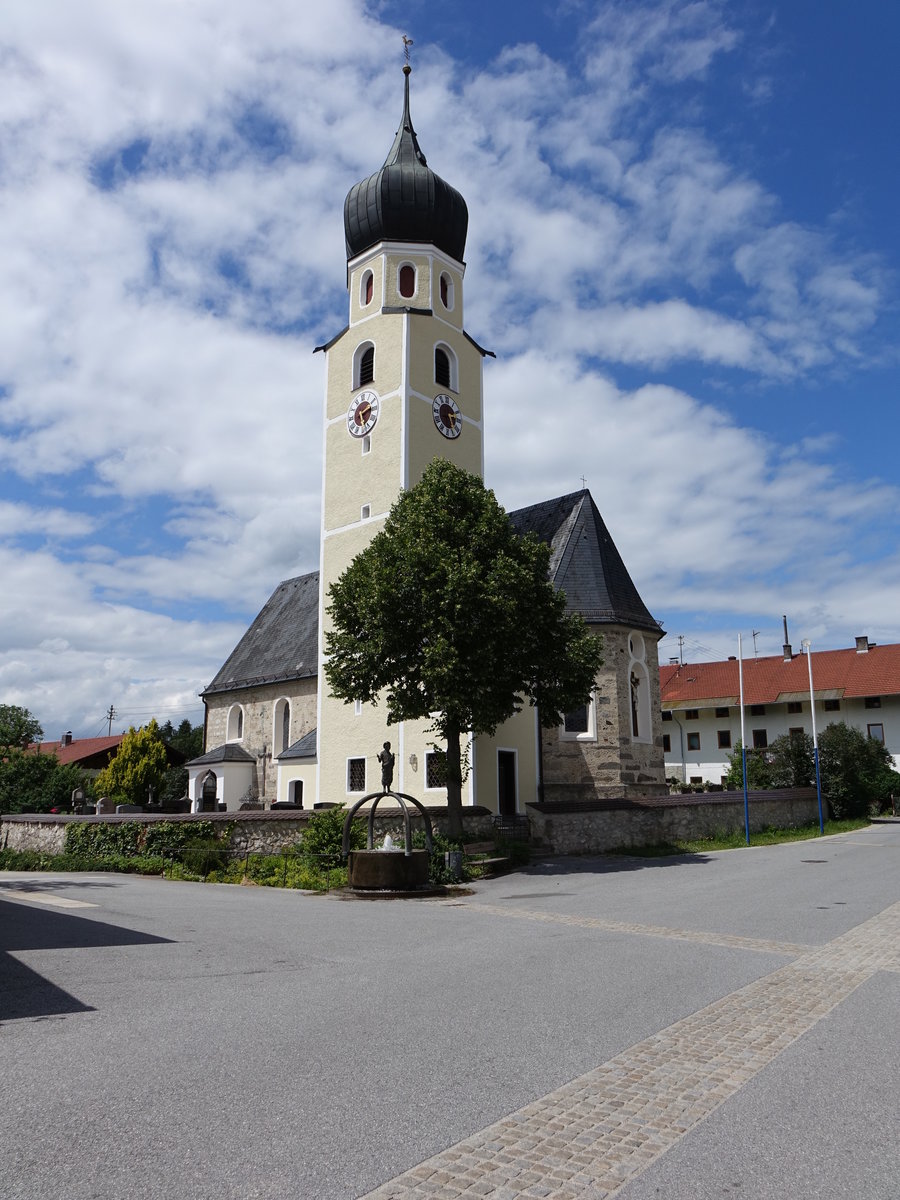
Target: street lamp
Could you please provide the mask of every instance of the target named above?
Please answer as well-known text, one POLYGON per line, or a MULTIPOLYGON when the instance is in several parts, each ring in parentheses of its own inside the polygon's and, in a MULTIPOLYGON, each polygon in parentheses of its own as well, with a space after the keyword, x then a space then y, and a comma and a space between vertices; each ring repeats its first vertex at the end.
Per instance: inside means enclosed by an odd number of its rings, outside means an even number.
POLYGON ((820 829, 820 833, 824 833, 823 809, 816 724, 813 678, 811 655, 811 643, 809 639, 802 639, 801 646, 807 655, 808 665, 811 715, 812 732, 814 747, 814 759, 820 829))

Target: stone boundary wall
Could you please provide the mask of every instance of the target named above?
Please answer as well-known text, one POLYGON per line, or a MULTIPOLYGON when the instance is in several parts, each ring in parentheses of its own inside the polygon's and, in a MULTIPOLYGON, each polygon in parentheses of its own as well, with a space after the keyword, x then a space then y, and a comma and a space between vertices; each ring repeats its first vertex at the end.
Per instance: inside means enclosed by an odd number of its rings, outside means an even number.
MULTIPOLYGON (((526 806, 531 820, 533 842, 543 852, 554 854, 600 854, 615 849, 626 849, 675 841, 745 831, 743 792, 722 792, 688 796, 653 797, 638 801, 599 801, 583 803, 547 803, 526 806)), ((799 788, 749 793, 749 816, 751 832, 768 827, 795 827, 818 822, 818 802, 815 788, 799 788)))
MULTIPOLYGON (((0 848, 37 851, 50 854, 59 854, 64 852, 66 826, 72 822, 97 824, 108 823, 135 823, 146 824, 168 821, 176 823, 205 821, 232 826, 228 847, 235 853, 275 854, 295 844, 300 840, 307 821, 315 814, 311 809, 233 813, 179 814, 115 814, 89 816, 17 814, 0 817, 0 848)), ((473 842, 491 838, 493 816, 486 808, 463 809, 465 838, 473 842)), ((374 838, 379 843, 388 832, 395 840, 404 834, 404 820, 396 808, 378 806, 374 826, 374 838)), ((446 807, 429 812, 434 832, 445 832, 447 823, 446 807)), ((424 827, 420 816, 410 818, 413 831, 424 827)), ((357 816, 368 822, 364 811, 357 816)))

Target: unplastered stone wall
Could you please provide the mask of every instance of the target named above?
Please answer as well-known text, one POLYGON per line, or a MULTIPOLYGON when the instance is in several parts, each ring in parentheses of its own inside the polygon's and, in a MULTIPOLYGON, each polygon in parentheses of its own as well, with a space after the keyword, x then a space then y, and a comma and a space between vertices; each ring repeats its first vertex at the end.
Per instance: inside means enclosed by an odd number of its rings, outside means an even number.
POLYGON ((661 727, 657 641, 647 633, 643 634, 649 714, 645 740, 635 740, 632 734, 629 629, 619 626, 594 627, 604 638, 604 662, 598 673, 595 697, 596 735, 595 740, 568 740, 556 729, 545 732, 543 749, 544 799, 550 801, 572 800, 587 801, 596 798, 630 798, 665 795, 667 791, 661 727))
POLYGON ((289 745, 298 740, 316 726, 316 678, 311 678, 238 689, 232 692, 218 693, 207 698, 207 729, 205 750, 209 751, 227 743, 228 715, 234 704, 240 704, 243 711, 243 732, 239 745, 256 759, 253 798, 267 804, 277 799, 277 764, 273 760, 274 710, 279 699, 287 699, 291 705, 289 745))
MULTIPOLYGON (((554 811, 554 804, 528 806, 533 838, 543 851, 555 854, 600 854, 615 849, 627 849, 744 830, 744 808, 742 794, 720 793, 715 798, 686 802, 636 804, 592 810, 554 811)), ((818 805, 815 789, 795 789, 795 795, 772 798, 763 793, 751 794, 749 805, 750 827, 753 832, 768 827, 793 827, 811 824, 818 820, 818 805)))
POLYGON ((8 848, 14 850, 28 850, 51 854, 60 854, 64 851, 65 828, 66 822, 64 818, 44 817, 4 817, 0 826, 0 848, 8 848))

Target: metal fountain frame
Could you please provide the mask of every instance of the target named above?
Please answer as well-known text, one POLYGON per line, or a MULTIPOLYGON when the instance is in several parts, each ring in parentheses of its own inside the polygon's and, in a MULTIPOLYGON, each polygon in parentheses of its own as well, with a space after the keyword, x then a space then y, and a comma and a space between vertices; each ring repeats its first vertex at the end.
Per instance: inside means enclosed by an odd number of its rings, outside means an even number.
POLYGON ((350 829, 353 818, 361 806, 368 802, 373 801, 368 817, 367 840, 367 850, 374 851, 374 821, 378 803, 383 799, 389 797, 397 801, 403 815, 405 838, 404 854, 407 858, 412 854, 411 837, 410 810, 407 805, 413 805, 420 813, 424 822, 427 852, 431 853, 433 849, 432 828, 430 818, 424 805, 417 799, 407 794, 389 790, 369 793, 356 802, 348 811, 344 822, 342 844, 342 856, 345 860, 349 854, 350 829))

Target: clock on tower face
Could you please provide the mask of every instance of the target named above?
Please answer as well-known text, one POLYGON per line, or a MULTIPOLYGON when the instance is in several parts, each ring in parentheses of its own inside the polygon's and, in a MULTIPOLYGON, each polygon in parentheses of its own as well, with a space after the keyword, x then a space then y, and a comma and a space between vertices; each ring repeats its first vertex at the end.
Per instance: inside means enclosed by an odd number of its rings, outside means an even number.
POLYGON ((355 437, 360 438, 371 432, 377 421, 379 413, 379 397, 372 391, 364 391, 354 398, 350 405, 347 415, 347 423, 350 434, 355 437))
POLYGON ((434 399, 432 407, 434 423, 439 432, 448 439, 455 439, 460 435, 462 428, 462 417, 458 404, 451 396, 444 394, 439 394, 434 399))

